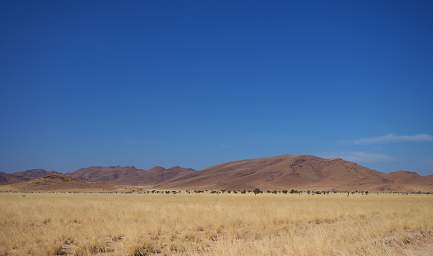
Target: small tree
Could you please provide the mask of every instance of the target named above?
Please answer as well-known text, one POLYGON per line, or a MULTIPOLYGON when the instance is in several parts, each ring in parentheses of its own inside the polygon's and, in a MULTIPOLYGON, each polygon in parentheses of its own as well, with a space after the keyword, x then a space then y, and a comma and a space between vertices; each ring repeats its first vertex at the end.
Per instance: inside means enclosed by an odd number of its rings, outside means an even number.
POLYGON ((259 188, 255 188, 253 191, 254 194, 258 194, 263 192, 259 189, 259 188))

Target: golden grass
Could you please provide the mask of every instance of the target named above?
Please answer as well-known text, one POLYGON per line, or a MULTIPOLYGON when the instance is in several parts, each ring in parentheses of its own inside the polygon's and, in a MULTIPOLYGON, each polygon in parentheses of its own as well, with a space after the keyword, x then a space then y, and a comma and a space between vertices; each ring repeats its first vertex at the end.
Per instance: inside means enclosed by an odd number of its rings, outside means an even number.
POLYGON ((417 240, 428 239, 433 227, 433 196, 423 195, 358 195, 347 197, 343 195, 277 195, 269 194, 253 195, 179 194, 175 195, 131 194, 14 194, 0 193, 0 255, 57 255, 64 244, 70 244, 76 255, 234 255, 295 255, 299 256, 342 255, 413 255, 411 249, 421 246, 417 240))

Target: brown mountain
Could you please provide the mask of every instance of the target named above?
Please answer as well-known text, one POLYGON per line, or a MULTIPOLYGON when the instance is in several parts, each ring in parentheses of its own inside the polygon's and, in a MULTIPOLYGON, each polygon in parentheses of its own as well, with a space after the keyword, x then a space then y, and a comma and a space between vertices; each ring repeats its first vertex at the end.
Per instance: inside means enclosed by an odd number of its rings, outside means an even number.
POLYGON ((158 185, 162 188, 190 188, 213 189, 250 189, 254 188, 269 189, 283 189, 334 190, 347 191, 358 190, 381 191, 433 191, 433 176, 420 176, 416 173, 400 172, 385 174, 342 159, 326 159, 313 156, 288 156, 273 157, 230 162, 219 165, 197 172, 169 180, 158 185))
POLYGON ((34 179, 24 182, 13 184, 9 186, 12 191, 87 191, 85 190, 94 191, 109 191, 114 189, 113 185, 107 184, 99 184, 84 182, 78 179, 72 177, 68 175, 57 173, 53 173, 39 178, 34 179))
POLYGON ((90 188, 105 189, 112 189, 117 185, 141 185, 151 188, 172 189, 249 189, 260 188, 265 190, 278 189, 323 190, 350 191, 358 190, 379 191, 405 191, 409 192, 424 191, 433 192, 433 175, 427 176, 421 176, 415 172, 409 171, 400 171, 389 173, 382 173, 342 159, 328 159, 312 156, 300 156, 286 155, 273 157, 236 161, 230 162, 211 167, 201 171, 179 167, 166 168, 157 166, 149 170, 140 169, 133 167, 122 167, 118 166, 106 167, 89 167, 67 174, 63 174, 41 170, 34 170, 12 173, 0 173, 0 184, 13 184, 12 188, 31 190, 49 190, 90 188))
POLYGON ((84 168, 70 174, 71 177, 82 180, 82 181, 91 182, 105 183, 127 185, 155 185, 161 182, 193 173, 195 170, 179 167, 165 168, 157 166, 147 171, 143 169, 138 169, 134 167, 126 167, 115 166, 111 167, 92 167, 84 168))
POLYGON ((195 173, 194 169, 189 168, 185 168, 177 166, 169 168, 165 168, 158 166, 151 168, 148 172, 147 171, 149 177, 152 177, 152 184, 156 185, 161 183, 162 182, 167 182, 175 178, 183 177, 183 176, 195 173))
POLYGON ((393 190, 396 191, 433 191, 433 175, 427 176, 422 176, 417 173, 412 171, 408 171, 404 170, 405 171, 400 171, 388 173, 383 175, 388 179, 392 180, 393 184, 393 190))
POLYGON ((46 176, 52 174, 56 174, 56 172, 49 171, 42 169, 30 169, 32 170, 21 171, 10 173, 8 173, 0 172, 0 185, 3 184, 11 184, 23 182, 28 181, 46 176))

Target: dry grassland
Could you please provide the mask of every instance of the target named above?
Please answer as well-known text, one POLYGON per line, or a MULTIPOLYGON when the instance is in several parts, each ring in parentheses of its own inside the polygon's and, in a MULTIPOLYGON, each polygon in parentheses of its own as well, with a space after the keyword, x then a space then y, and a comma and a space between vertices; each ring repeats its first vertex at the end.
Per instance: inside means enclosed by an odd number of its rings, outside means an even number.
POLYGON ((144 195, 140 194, 16 194, 0 193, 0 255, 188 255, 249 255, 294 255, 298 256, 343 255, 433 255, 433 196, 423 195, 358 195, 346 197, 346 195, 283 195, 263 194, 259 195, 209 194, 144 195))

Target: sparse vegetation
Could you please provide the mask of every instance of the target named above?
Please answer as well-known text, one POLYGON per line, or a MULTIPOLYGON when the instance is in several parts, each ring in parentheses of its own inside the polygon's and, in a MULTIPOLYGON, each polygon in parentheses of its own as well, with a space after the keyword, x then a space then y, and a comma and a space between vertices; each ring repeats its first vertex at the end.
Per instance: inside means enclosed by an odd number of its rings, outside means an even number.
POLYGON ((258 194, 263 193, 259 188, 255 188, 253 191, 254 194, 258 194))
POLYGON ((154 255, 328 255, 411 255, 414 250, 418 253, 427 242, 433 242, 433 197, 429 195, 411 195, 371 193, 350 193, 349 197, 344 193, 322 193, 318 196, 314 194, 283 192, 260 193, 256 190, 227 193, 197 190, 198 193, 153 191, 147 194, 127 193, 52 193, 16 194, 0 193, 0 255, 127 255, 131 256, 154 255))

